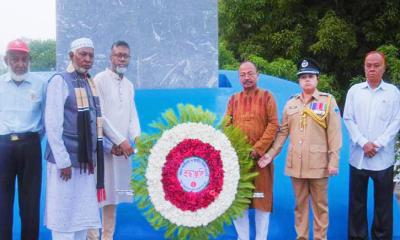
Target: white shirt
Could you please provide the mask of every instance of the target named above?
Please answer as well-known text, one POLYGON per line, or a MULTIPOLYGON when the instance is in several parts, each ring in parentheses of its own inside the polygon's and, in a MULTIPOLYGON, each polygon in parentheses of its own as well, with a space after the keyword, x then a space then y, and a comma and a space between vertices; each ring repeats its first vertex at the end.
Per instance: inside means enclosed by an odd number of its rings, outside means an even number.
MULTIPOLYGON (((134 99, 134 88, 132 83, 125 77, 121 78, 115 73, 109 69, 108 69, 96 75, 94 79, 100 99, 103 114, 124 137, 133 140, 140 135, 140 127, 134 99)), ((104 145, 105 181, 105 187, 107 199, 101 205, 117 204, 124 202, 133 202, 133 194, 131 188, 132 162, 131 158, 126 159, 122 156, 118 157, 110 153, 112 145, 105 137, 104 145)))
POLYGON ((357 169, 362 169, 378 171, 383 170, 394 164, 394 152, 395 138, 400 127, 400 93, 396 86, 381 81, 380 85, 376 89, 371 89, 367 82, 357 84, 351 87, 347 94, 343 118, 351 139, 350 160, 350 164, 357 169), (363 147, 367 142, 373 142, 379 146, 377 154, 374 157, 370 158, 364 154, 363 147))
POLYGON ((94 78, 94 80, 101 103, 102 113, 124 137, 132 141, 139 136, 141 131, 135 103, 134 100, 134 85, 124 76, 121 80, 116 73, 107 68, 106 70, 97 74, 94 78))
POLYGON ((10 73, 5 74, 0 76, 0 135, 4 135, 12 133, 37 132, 42 132, 43 128, 43 123, 42 119, 44 107, 45 98, 46 82, 35 74, 29 73, 28 78, 17 85, 11 78, 10 73))

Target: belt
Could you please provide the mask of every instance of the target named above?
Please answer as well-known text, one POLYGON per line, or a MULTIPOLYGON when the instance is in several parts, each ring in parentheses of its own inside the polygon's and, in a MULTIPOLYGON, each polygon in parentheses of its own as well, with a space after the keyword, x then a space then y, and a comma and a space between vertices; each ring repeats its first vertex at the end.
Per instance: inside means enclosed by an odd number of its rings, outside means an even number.
POLYGON ((13 142, 23 140, 27 140, 36 138, 40 135, 36 132, 28 132, 24 133, 13 133, 4 135, 0 135, 0 141, 5 142, 9 142, 9 141, 13 142))

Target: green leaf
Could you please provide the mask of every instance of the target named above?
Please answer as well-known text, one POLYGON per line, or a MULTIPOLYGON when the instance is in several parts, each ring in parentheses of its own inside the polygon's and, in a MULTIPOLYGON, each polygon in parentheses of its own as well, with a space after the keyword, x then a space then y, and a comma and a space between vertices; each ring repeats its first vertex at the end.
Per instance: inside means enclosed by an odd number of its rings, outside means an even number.
POLYGON ((174 233, 177 229, 177 226, 174 224, 172 224, 168 226, 167 230, 164 235, 166 239, 171 238, 172 238, 174 233))
POLYGON ((152 134, 144 134, 140 136, 137 142, 138 154, 132 159, 136 163, 137 168, 133 170, 132 181, 132 187, 135 192, 135 201, 140 209, 144 209, 144 215, 151 225, 156 229, 167 228, 164 237, 170 239, 208 239, 210 236, 215 237, 222 233, 224 224, 232 224, 232 219, 243 212, 248 206, 251 201, 252 193, 254 186, 253 181, 257 173, 253 172, 254 161, 248 158, 251 150, 251 146, 246 140, 246 136, 239 129, 232 126, 227 126, 222 122, 215 126, 216 115, 208 110, 203 110, 201 106, 186 105, 180 104, 177 106, 178 112, 176 113, 171 109, 166 110, 162 115, 162 118, 151 123, 150 126, 157 130, 152 134), (210 223, 205 227, 197 227, 193 228, 182 226, 178 226, 166 219, 157 212, 149 199, 146 180, 145 176, 146 172, 148 158, 151 150, 154 145, 165 131, 179 124, 187 122, 197 122, 210 125, 217 129, 221 129, 227 137, 236 151, 239 159, 240 171, 241 176, 239 180, 236 198, 226 212, 210 223))
POLYGON ((162 114, 163 118, 165 119, 167 123, 169 128, 170 128, 178 123, 178 120, 173 110, 172 109, 168 109, 167 111, 162 114))
POLYGON ((255 189, 255 187, 252 183, 248 182, 243 182, 239 183, 239 188, 242 188, 255 189))

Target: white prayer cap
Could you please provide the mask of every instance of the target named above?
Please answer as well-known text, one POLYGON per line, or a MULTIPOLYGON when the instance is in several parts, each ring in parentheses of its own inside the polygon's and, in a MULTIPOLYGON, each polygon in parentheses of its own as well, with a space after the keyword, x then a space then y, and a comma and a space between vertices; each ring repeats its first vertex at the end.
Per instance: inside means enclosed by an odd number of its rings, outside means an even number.
POLYGON ((70 52, 74 52, 78 49, 86 47, 93 48, 94 50, 94 46, 92 40, 88 38, 79 38, 71 42, 70 47, 70 52))

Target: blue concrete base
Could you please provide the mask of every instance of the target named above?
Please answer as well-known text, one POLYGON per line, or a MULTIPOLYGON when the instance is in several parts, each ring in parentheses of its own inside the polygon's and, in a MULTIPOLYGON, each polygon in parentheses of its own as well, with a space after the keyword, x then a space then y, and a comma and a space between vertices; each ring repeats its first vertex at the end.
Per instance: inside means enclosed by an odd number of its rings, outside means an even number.
MULTIPOLYGON (((230 88, 227 81, 223 83, 224 88, 214 89, 182 89, 160 90, 136 90, 136 102, 143 132, 150 131, 148 124, 152 121, 160 117, 160 113, 171 107, 175 108, 178 103, 189 103, 202 106, 218 114, 218 118, 223 116, 229 96, 233 93, 241 90, 236 71, 219 71, 229 80, 230 88)), ((286 147, 274 162, 275 166, 274 187, 274 205, 269 228, 269 239, 295 239, 294 220, 294 198, 290 178, 283 175, 286 152, 286 147)), ((348 158, 349 154, 349 139, 343 124, 343 145, 340 162, 340 175, 329 180, 329 213, 330 221, 328 233, 328 240, 340 240, 347 239, 348 182, 349 176, 348 158)), ((115 239, 122 240, 139 239, 137 240, 163 239, 164 231, 154 231, 135 204, 121 204, 118 208, 118 214, 115 239)), ((283 107, 288 98, 299 91, 298 85, 291 82, 269 76, 261 75, 259 84, 261 88, 270 89, 276 98, 281 117, 283 107)), ((40 240, 51 239, 49 230, 43 226, 43 219, 46 175, 44 170, 41 207, 42 219, 40 233, 40 240)), ((394 200, 394 233, 395 239, 400 239, 400 213, 398 205, 394 200)), ((216 239, 237 239, 236 233, 233 226, 225 226, 225 232, 216 239)), ((18 206, 15 206, 14 223, 14 239, 19 239, 20 229, 20 223, 18 215, 18 206)), ((372 221, 373 197, 372 183, 371 182, 368 197, 368 218, 372 221)), ((44 164, 43 169, 47 169, 44 164)), ((253 229, 252 236, 255 234, 253 229)))

